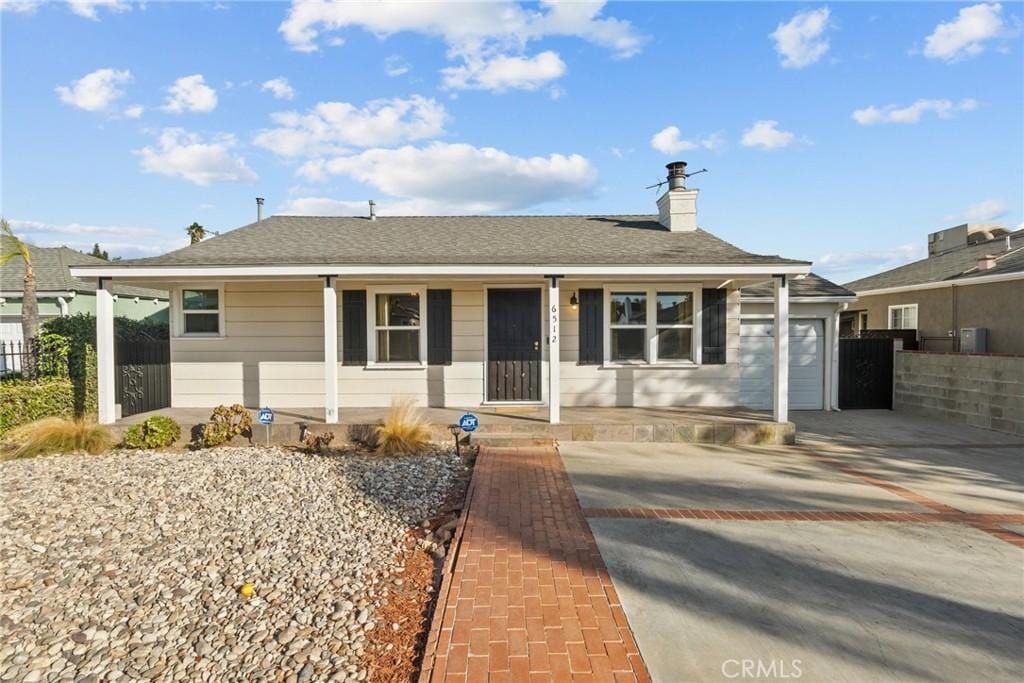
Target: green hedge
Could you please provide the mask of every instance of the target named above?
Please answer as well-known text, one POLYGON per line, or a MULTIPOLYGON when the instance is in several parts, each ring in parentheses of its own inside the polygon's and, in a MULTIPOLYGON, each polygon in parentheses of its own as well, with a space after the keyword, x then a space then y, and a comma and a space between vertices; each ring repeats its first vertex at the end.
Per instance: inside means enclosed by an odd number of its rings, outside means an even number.
POLYGON ((54 416, 70 418, 75 415, 75 392, 71 381, 64 378, 50 378, 30 382, 21 380, 6 380, 0 383, 0 436, 14 428, 45 417, 54 416))

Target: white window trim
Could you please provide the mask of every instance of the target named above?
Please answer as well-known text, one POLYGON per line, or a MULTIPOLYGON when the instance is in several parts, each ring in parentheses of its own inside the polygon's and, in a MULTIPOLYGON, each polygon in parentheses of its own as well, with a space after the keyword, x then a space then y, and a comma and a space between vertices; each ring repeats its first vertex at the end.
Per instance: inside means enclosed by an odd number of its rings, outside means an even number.
POLYGON ((371 287, 367 288, 367 361, 367 368, 395 369, 408 368, 427 368, 427 316, 426 285, 394 285, 371 287), (418 295, 420 303, 420 322, 418 327, 405 326, 401 327, 378 327, 376 323, 376 308, 377 294, 388 294, 391 293, 413 293, 418 295), (397 362, 377 361, 377 331, 388 329, 419 330, 419 362, 397 362))
MULTIPOLYGON (((887 329, 912 329, 917 330, 919 325, 918 310, 918 306, 917 302, 912 304, 901 304, 888 306, 887 317, 887 329), (892 326, 892 312, 897 309, 903 311, 910 309, 914 310, 914 328, 909 328, 904 327, 896 328, 892 326)), ((905 314, 901 313, 902 318, 905 314)))
MULTIPOLYGON (((225 337, 225 314, 226 304, 223 283, 201 282, 179 287, 173 290, 170 303, 173 310, 172 319, 174 324, 173 337, 179 339, 220 339, 225 337), (185 311, 182 297, 185 290, 214 290, 218 291, 218 333, 185 333, 185 316, 188 315, 185 311)), ((197 311, 197 313, 210 313, 213 311, 197 311)))
POLYGON ((604 359, 603 367, 612 368, 637 367, 677 368, 698 367, 702 362, 701 324, 702 298, 701 284, 690 282, 664 282, 662 283, 603 283, 604 359), (621 292, 643 292, 647 299, 646 323, 647 359, 640 361, 616 361, 611 359, 611 329, 626 329, 640 327, 636 325, 613 325, 610 319, 611 294, 621 292), (672 292, 685 292, 691 294, 693 305, 693 324, 657 325, 657 295, 659 291, 667 293, 672 292), (673 360, 659 361, 657 354, 657 330, 661 329, 676 328, 692 328, 692 360, 673 360))

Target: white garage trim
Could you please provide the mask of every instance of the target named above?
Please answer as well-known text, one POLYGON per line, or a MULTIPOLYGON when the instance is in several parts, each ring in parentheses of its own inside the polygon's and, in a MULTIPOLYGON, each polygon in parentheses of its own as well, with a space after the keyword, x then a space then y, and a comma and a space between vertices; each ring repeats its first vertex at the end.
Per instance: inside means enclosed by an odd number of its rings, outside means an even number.
MULTIPOLYGON (((790 409, 810 410, 833 409, 833 400, 835 373, 832 349, 835 343, 835 335, 831 316, 797 316, 790 319, 790 354, 801 350, 801 340, 807 337, 793 327, 809 323, 815 325, 817 342, 814 351, 814 365, 821 379, 815 378, 814 394, 794 395, 794 389, 800 391, 806 388, 806 376, 802 382, 800 376, 794 376, 794 372, 801 373, 808 365, 793 361, 791 354, 790 381, 790 409)), ((741 404, 760 409, 771 409, 771 386, 753 389, 744 381, 744 355, 749 348, 743 326, 758 323, 773 325, 773 316, 769 314, 749 314, 741 316, 740 345, 741 376, 740 380, 741 404), (752 399, 751 391, 757 391, 757 399, 752 399)), ((770 368, 772 361, 770 351, 765 354, 770 368)), ((771 374, 770 369, 764 378, 770 380, 771 374)))

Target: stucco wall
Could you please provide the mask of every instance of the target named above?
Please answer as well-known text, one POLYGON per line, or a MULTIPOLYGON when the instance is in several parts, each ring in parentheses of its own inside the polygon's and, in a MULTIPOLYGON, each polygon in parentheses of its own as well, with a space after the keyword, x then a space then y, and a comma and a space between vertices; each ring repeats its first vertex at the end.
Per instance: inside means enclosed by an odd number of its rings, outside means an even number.
MULTIPOLYGON (((947 337, 950 331, 966 327, 988 327, 989 353, 1024 353, 1024 279, 978 285, 958 286, 863 297, 848 307, 852 311, 867 310, 869 329, 888 329, 888 309, 889 305, 918 304, 918 336, 947 337)), ((940 342, 931 342, 938 350, 940 342)))
POLYGON ((915 352, 897 352, 895 366, 895 410, 927 415, 989 429, 1024 435, 1024 356, 1002 356, 915 352))
MULTIPOLYGON (((225 336, 221 338, 172 337, 172 402, 177 407, 208 407, 230 402, 286 408, 322 407, 323 403, 323 335, 322 285, 320 281, 225 282, 224 295, 225 336)), ((602 283, 571 282, 561 286, 561 403, 566 406, 601 406, 736 405, 739 398, 739 292, 730 292, 727 305, 728 364, 683 368, 578 366, 578 314, 568 303, 573 292, 602 283)), ((450 366, 404 369, 339 365, 339 407, 386 407, 394 394, 410 395, 423 405, 476 408, 484 401, 485 317, 485 283, 481 281, 431 281, 426 287, 452 289, 453 362, 450 366)), ((339 354, 343 346, 340 332, 345 324, 340 291, 338 296, 339 354)), ((367 288, 367 282, 338 281, 337 290, 367 288)), ((547 348, 543 348, 543 400, 547 400, 547 348)), ((543 309, 546 313, 547 283, 541 281, 543 309)), ((547 335, 546 316, 541 333, 547 335)))

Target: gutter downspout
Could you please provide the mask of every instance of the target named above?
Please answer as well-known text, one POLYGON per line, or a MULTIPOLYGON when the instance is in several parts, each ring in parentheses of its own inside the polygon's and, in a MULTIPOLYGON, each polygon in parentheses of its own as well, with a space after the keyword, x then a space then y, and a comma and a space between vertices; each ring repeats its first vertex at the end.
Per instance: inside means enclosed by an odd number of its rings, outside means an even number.
POLYGON ((60 317, 69 317, 69 305, 67 300, 63 296, 59 296, 57 300, 60 311, 60 317))
POLYGON ((831 378, 829 390, 829 395, 830 410, 837 412, 841 410, 838 405, 839 385, 838 365, 839 361, 839 346, 841 313, 846 311, 849 307, 849 303, 841 303, 833 313, 832 328, 832 345, 829 370, 831 378))

